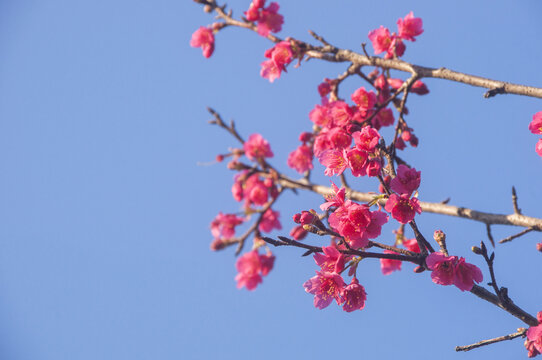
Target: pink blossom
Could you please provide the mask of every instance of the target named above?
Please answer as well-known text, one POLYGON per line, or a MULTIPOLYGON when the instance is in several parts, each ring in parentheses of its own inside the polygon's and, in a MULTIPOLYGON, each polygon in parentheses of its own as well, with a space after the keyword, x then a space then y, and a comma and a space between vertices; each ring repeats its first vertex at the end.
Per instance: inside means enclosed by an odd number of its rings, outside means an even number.
POLYGON ((378 144, 380 137, 380 135, 377 130, 369 126, 365 126, 361 131, 353 133, 352 135, 355 144, 357 148, 370 152, 373 151, 378 144))
POLYGON ((249 171, 244 171, 235 175, 234 180, 234 182, 232 186, 232 192, 233 198, 237 201, 241 201, 244 197, 243 183, 244 183, 246 175, 249 171))
POLYGON ((419 245, 416 239, 414 238, 412 239, 407 239, 403 241, 403 245, 405 246, 407 250, 417 253, 420 253, 420 250, 419 245))
POLYGON ((257 250, 253 250, 246 253, 239 257, 236 263, 236 266, 238 273, 235 278, 238 288, 242 288, 244 286, 249 290, 254 290, 258 284, 262 282, 262 275, 265 276, 272 270, 275 258, 269 251, 264 255, 260 255, 257 250))
POLYGON ((540 325, 535 326, 531 326, 527 331, 527 338, 524 344, 528 352, 528 357, 533 357, 541 353, 542 353, 542 312, 538 312, 537 319, 540 325))
POLYGON ((220 212, 211 223, 211 233, 215 239, 224 238, 232 238, 235 234, 235 227, 243 223, 245 219, 237 216, 234 214, 224 214, 220 212))
POLYGON ((379 54, 388 50, 392 41, 389 30, 381 25, 380 28, 373 30, 369 32, 368 37, 370 40, 374 49, 375 54, 379 54))
POLYGON ((402 138, 403 137, 398 136, 396 141, 395 144, 395 148, 399 150, 402 150, 406 148, 406 145, 402 138))
POLYGON ((339 175, 343 173, 347 166, 347 161, 344 156, 344 152, 341 150, 326 150, 319 155, 319 162, 327 168, 323 173, 327 176, 339 175))
POLYGON ((378 237, 381 233, 381 228, 388 220, 389 216, 380 210, 371 212, 371 220, 369 224, 366 229, 366 234, 369 239, 373 239, 378 237))
POLYGON ((382 163, 380 158, 376 157, 368 161, 366 170, 367 176, 372 177, 378 176, 382 167, 382 163))
POLYGON ((320 220, 315 211, 311 210, 312 211, 303 211, 299 213, 294 214, 293 219, 294 222, 303 225, 316 225, 320 220))
POLYGON ((414 82, 410 89, 410 92, 420 95, 424 95, 429 93, 429 91, 425 83, 424 83, 420 80, 418 80, 414 82))
POLYGON ((359 282, 356 277, 353 277, 351 283, 345 287, 343 291, 343 295, 344 301, 343 310, 347 312, 351 312, 355 310, 361 310, 364 308, 366 299, 366 293, 364 288, 359 282))
POLYGON ((393 125, 394 121, 395 121, 394 117, 393 112, 390 108, 385 108, 380 110, 378 114, 374 119, 377 119, 380 126, 384 127, 393 125))
POLYGON ((332 89, 331 85, 332 81, 326 78, 323 82, 318 85, 318 91, 321 97, 325 97, 326 96, 330 93, 332 89))
POLYGON ((212 54, 214 50, 214 46, 215 40, 214 35, 212 29, 205 27, 201 26, 200 28, 193 33, 190 43, 191 47, 201 47, 203 52, 203 57, 209 58, 212 54))
POLYGON ((293 228, 292 229, 289 234, 294 239, 298 241, 302 240, 307 236, 308 232, 308 231, 305 230, 302 225, 298 225, 293 228))
POLYGON ((320 271, 317 275, 309 279, 303 284, 305 291, 314 295, 314 306, 317 308, 322 309, 328 306, 334 300, 340 305, 344 302, 342 295, 345 284, 341 276, 335 273, 320 271))
POLYGON ((280 76, 282 71, 273 60, 267 60, 261 63, 261 69, 260 73, 261 77, 268 79, 271 83, 276 79, 280 78, 280 76))
POLYGON ((357 105, 360 111, 366 113, 373 108, 376 103, 376 96, 373 91, 367 92, 364 87, 359 87, 351 96, 352 101, 357 105))
POLYGON ((253 161, 258 159, 262 159, 266 157, 273 157, 273 153, 267 140, 266 140, 259 134, 252 134, 244 144, 243 147, 246 155, 249 159, 253 161))
POLYGON ((534 134, 542 134, 542 110, 534 115, 533 114, 533 118, 529 126, 529 130, 534 134))
POLYGON ((244 14, 248 21, 256 21, 260 18, 259 12, 262 7, 263 9, 264 3, 265 5, 265 0, 253 0, 249 7, 249 8, 244 14))
MULTIPOLYGON (((395 271, 400 271, 401 269, 402 261, 393 259, 389 259, 381 258, 380 260, 381 270, 383 275, 388 275, 395 271)), ((385 255, 386 254, 397 254, 396 252, 388 250, 384 250, 385 255)))
POLYGON ((335 126, 344 126, 348 124, 352 120, 353 112, 349 105, 342 101, 335 101, 330 104, 330 109, 331 117, 333 118, 333 122, 335 126))
POLYGON ((387 50, 385 57, 387 59, 391 59, 397 57, 401 57, 404 53, 406 49, 406 47, 403 42, 401 38, 397 37, 394 32, 391 37, 391 42, 389 47, 387 50))
POLYGON ((536 143, 535 151, 536 151, 538 155, 542 157, 542 139, 538 139, 540 140, 536 143))
POLYGON ((316 105, 314 109, 309 113, 309 117, 312 122, 317 125, 321 127, 331 127, 333 119, 330 113, 329 107, 320 105, 316 105))
POLYGON ((321 205, 320 204, 320 209, 324 211, 330 208, 331 207, 338 207, 342 206, 345 202, 345 192, 346 190, 343 186, 340 190, 332 181, 332 187, 334 194, 332 195, 324 196, 327 201, 327 202, 321 205))
POLYGON ((418 36, 423 33, 423 24, 421 18, 415 18, 412 11, 406 15, 404 19, 399 19, 397 22, 398 27, 399 37, 406 40, 415 41, 415 36, 418 36))
POLYGON ((235 278, 237 282, 237 288, 241 288, 244 286, 249 290, 254 290, 258 284, 262 282, 262 278, 260 272, 261 264, 259 254, 255 249, 251 251, 246 253, 239 257, 236 263, 236 266, 238 273, 235 278))
POLYGON ((302 132, 299 136, 299 141, 303 142, 301 143, 306 143, 313 139, 313 134, 309 132, 302 132))
POLYGON ((290 153, 287 160, 287 165, 291 168, 296 170, 297 172, 302 173, 313 168, 312 159, 313 161, 313 155, 311 147, 307 145, 300 145, 297 149, 290 153))
POLYGON ((316 264, 320 267, 322 271, 325 271, 333 273, 340 273, 344 269, 345 261, 345 256, 334 246, 322 246, 323 253, 315 253, 314 258, 316 264))
POLYGON ((407 166, 402 164, 397 167, 397 176, 390 182, 391 189, 399 194, 407 194, 409 197, 419 187, 421 180, 421 173, 414 168, 410 168, 407 166))
POLYGON ((403 85, 404 81, 400 79, 394 78, 388 78, 388 83, 390 86, 392 88, 396 90, 397 90, 403 85))
POLYGON ((350 147, 352 142, 352 138, 345 130, 340 127, 334 127, 334 128, 327 130, 325 133, 329 140, 332 149, 341 150, 350 147))
POLYGON ((269 188, 261 181, 257 175, 252 175, 245 183, 245 189, 244 191, 247 204, 253 203, 257 205, 262 205, 266 204, 268 199, 269 193, 269 188))
POLYGON ((367 205, 361 205, 347 200, 343 206, 335 210, 329 217, 329 223, 331 227, 346 239, 351 247, 356 248, 366 247, 368 244, 368 239, 367 229, 371 222, 371 213, 367 205))
POLYGON ((346 152, 346 158, 348 163, 348 167, 352 170, 352 175, 357 177, 366 175, 368 155, 366 151, 356 148, 352 148, 346 152))
POLYGON ((258 227, 261 232, 265 232, 268 233, 272 231, 274 229, 280 230, 283 228, 282 227, 279 220, 280 214, 278 211, 273 211, 273 210, 269 208, 263 215, 262 219, 258 227))
POLYGON ((450 285, 454 283, 455 273, 455 263, 457 260, 457 256, 447 256, 440 252, 435 252, 426 257, 426 261, 427 265, 432 272, 431 275, 432 281, 437 284, 444 285, 450 285))
MULTIPOLYGON (((387 175, 386 176, 384 179, 384 182, 388 189, 391 181, 391 176, 387 175)), ((384 193, 386 192, 384 186, 381 184, 379 184, 379 192, 383 194, 384 193)))
POLYGON ((275 33, 281 30, 284 19, 282 15, 278 14, 279 6, 277 2, 272 2, 268 7, 261 10, 260 15, 258 21, 257 30, 260 35, 264 36, 268 36, 271 31, 275 33))
POLYGON ((259 255, 260 263, 260 269, 261 273, 263 276, 267 276, 271 270, 272 270, 274 265, 275 257, 269 250, 265 255, 259 255))
POLYGON ((432 270, 431 278, 435 283, 443 285, 449 285, 453 284, 462 291, 470 291, 475 283, 483 282, 483 276, 479 268, 472 264, 466 263, 463 257, 459 258, 456 256, 447 256, 439 252, 433 252, 426 259, 427 266, 432 270))
POLYGON ((391 213, 392 217, 402 224, 406 224, 413 220, 416 213, 420 214, 422 211, 417 198, 410 198, 409 200, 409 195, 403 195, 399 196, 395 194, 391 194, 385 206, 385 210, 391 213))
POLYGON ((454 285, 463 291, 469 291, 472 289, 474 282, 479 283, 483 280, 483 276, 480 269, 474 265, 469 263, 466 263, 464 258, 462 257, 455 263, 455 268, 454 285))

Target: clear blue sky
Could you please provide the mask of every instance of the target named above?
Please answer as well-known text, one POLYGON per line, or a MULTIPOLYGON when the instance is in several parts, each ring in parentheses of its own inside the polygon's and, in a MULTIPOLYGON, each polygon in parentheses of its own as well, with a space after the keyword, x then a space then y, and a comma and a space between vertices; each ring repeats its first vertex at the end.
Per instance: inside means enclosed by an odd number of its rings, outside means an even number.
MULTIPOLYGON (((334 305, 320 312, 312 306, 312 296, 305 293, 301 284, 314 274, 315 264, 295 249, 277 249, 275 268, 254 293, 236 289, 233 251, 210 253, 209 223, 218 211, 233 212, 239 209, 229 193, 233 174, 221 165, 201 166, 235 143, 227 134, 207 124, 206 105, 216 108, 226 119, 235 118, 243 136, 259 131, 271 142, 275 157, 272 164, 295 176, 285 165, 287 154, 297 146, 297 133, 310 128, 308 113, 319 99, 315 88, 324 77, 335 77, 346 65, 306 62, 272 84, 259 77, 259 66, 270 43, 257 35, 231 27, 218 34, 215 54, 208 60, 188 45, 192 31, 213 21, 196 3, 176 0, 135 1, 1 0, 0 13, 0 358, 5 360, 120 359, 213 359, 342 358, 417 359, 436 354, 442 359, 526 358, 521 339, 458 355, 453 347, 513 332, 521 323, 501 310, 453 287, 436 286, 427 274, 413 275, 411 266, 384 278, 377 262, 362 263, 359 276, 369 295, 364 311, 347 314, 334 305)), ((422 173, 421 200, 439 201, 451 196, 451 204, 504 213, 511 212, 510 189, 515 184, 523 213, 542 218, 542 159, 533 152, 537 138, 526 129, 533 114, 542 110, 542 101, 510 95, 484 99, 482 89, 429 79, 430 95, 411 98, 409 120, 420 140, 420 146, 403 154, 422 173)), ((283 1, 279 3, 286 22, 280 35, 310 40, 306 30, 313 29, 338 46, 359 50, 369 31, 382 25, 391 27, 410 10, 423 19, 425 32, 415 43, 408 43, 405 59, 425 66, 444 67, 503 80, 542 87, 540 1, 393 1, 283 1)), ((541 234, 532 234, 496 249, 496 274, 516 303, 532 313, 542 310, 540 253, 534 251, 541 234)), ((439 227, 448 233, 450 250, 481 267, 487 279, 487 269, 468 249, 486 237, 484 225, 422 213, 418 225, 427 236, 439 227)), ((285 234, 291 228, 290 216, 298 210, 318 207, 321 197, 288 195, 279 201, 285 234)), ((237 15, 248 7, 249 0, 229 1, 237 15)), ((506 237, 519 229, 495 227, 496 238, 506 237)), ((367 180, 358 184, 360 190, 373 190, 375 183, 367 180)), ((346 83, 343 91, 352 91, 362 83, 346 83)), ((392 242, 391 226, 380 240, 392 242)))

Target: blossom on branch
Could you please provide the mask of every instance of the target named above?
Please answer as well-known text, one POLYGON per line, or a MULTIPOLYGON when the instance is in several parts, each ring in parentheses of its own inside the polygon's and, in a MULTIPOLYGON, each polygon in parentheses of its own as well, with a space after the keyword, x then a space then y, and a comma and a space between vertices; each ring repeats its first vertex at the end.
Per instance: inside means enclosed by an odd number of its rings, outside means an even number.
POLYGON ((244 144, 243 147, 245 154, 249 159, 253 161, 258 159, 262 159, 268 157, 273 157, 273 153, 267 140, 266 140, 259 134, 252 134, 244 144))
MULTIPOLYGON (((397 271, 401 270, 402 261, 394 259, 390 259, 382 258, 380 260, 381 270, 383 275, 388 275, 395 271, 397 271)), ((388 250, 384 250, 385 255, 386 254, 397 254, 396 252, 388 250)))
POLYGON ((272 48, 268 49, 263 55, 270 60, 262 61, 260 74, 263 78, 267 78, 271 82, 280 77, 282 71, 286 71, 286 66, 292 61, 294 54, 290 44, 288 41, 281 41, 272 48))
POLYGON ((203 57, 209 58, 212 54, 214 50, 214 46, 215 40, 214 35, 212 29, 205 27, 201 26, 199 29, 194 32, 191 38, 190 46, 195 47, 201 47, 203 52, 203 57))
POLYGON ((391 213, 392 217, 402 224, 406 224, 413 220, 417 212, 419 215, 422 211, 421 207, 417 198, 408 198, 411 196, 406 194, 399 196, 396 194, 391 194, 388 200, 385 205, 385 210, 391 213))
POLYGON ((246 253, 239 257, 236 263, 236 268, 238 272, 235 278, 238 288, 246 287, 249 290, 254 290, 258 284, 262 282, 262 275, 265 276, 272 270, 275 258, 269 251, 266 255, 259 254, 257 250, 253 250, 246 253))
POLYGON ((264 8, 265 0, 253 0, 249 8, 244 14, 248 21, 257 21, 257 32, 263 36, 268 36, 270 32, 278 32, 281 30, 284 20, 282 15, 278 14, 279 6, 277 2, 272 2, 268 7, 264 8))
POLYGON ((475 283, 473 282, 479 283, 483 280, 483 276, 479 268, 472 264, 466 263, 463 257, 459 258, 456 256, 447 256, 440 252, 433 252, 426 259, 426 263, 429 269, 432 270, 431 277, 434 283, 442 285, 454 285, 462 291, 470 291, 475 283))
POLYGON ((344 288, 343 293, 344 304, 343 305, 343 310, 347 312, 351 312, 355 310, 361 310, 364 308, 366 299, 367 298, 365 290, 363 286, 359 284, 359 282, 356 277, 353 277, 351 283, 344 288))
POLYGON ((412 11, 403 18, 405 19, 400 19, 397 21, 398 29, 398 36, 406 40, 415 41, 415 36, 418 36, 423 33, 423 23, 421 18, 415 18, 412 11))
POLYGON ((305 171, 313 169, 313 163, 312 165, 313 157, 313 153, 311 147, 306 144, 301 145, 295 150, 289 154, 287 161, 287 165, 291 168, 295 170, 300 173, 304 173, 305 171))
POLYGON ((314 306, 319 309, 325 309, 334 299, 340 306, 344 301, 342 294, 345 284, 343 279, 339 274, 325 271, 316 272, 317 275, 306 281, 303 285, 305 291, 314 295, 314 306))
POLYGON ((410 168, 407 166, 402 164, 397 167, 397 176, 391 180, 390 186, 392 190, 400 194, 405 194, 409 196, 419 187, 421 180, 421 173, 414 168, 410 168))
POLYGON ((525 346, 528 352, 528 356, 529 358, 533 357, 542 353, 542 311, 537 313, 537 319, 540 325, 530 327, 527 331, 527 338, 524 343, 525 346))
POLYGON ((529 130, 534 134, 542 134, 542 110, 534 115, 533 114, 533 118, 529 126, 529 130))

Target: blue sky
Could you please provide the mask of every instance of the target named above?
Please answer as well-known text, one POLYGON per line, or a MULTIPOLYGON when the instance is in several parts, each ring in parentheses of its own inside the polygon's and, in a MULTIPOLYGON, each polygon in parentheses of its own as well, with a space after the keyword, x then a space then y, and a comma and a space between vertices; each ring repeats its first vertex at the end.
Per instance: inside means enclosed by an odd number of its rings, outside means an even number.
MULTIPOLYGON (((297 146, 297 134, 310 128, 308 113, 319 100, 316 87, 324 77, 333 77, 345 70, 345 65, 311 61, 289 71, 273 84, 259 76, 259 66, 270 43, 253 33, 229 27, 217 35, 215 54, 208 60, 188 45, 193 30, 214 20, 192 1, 130 1, 4 0, 0 2, 0 304, 0 352, 2 359, 134 359, 301 358, 358 357, 414 359, 437 353, 441 359, 481 358, 506 359, 526 356, 521 339, 458 355, 453 347, 513 332, 521 323, 508 314, 455 288, 433 285, 428 274, 414 275, 411 266, 384 278, 376 261, 360 265, 360 281, 369 293, 365 310, 348 315, 334 305, 320 312, 312 306, 312 296, 303 292, 302 283, 314 274, 315 264, 295 249, 276 249, 276 267, 255 292, 236 289, 233 250, 211 253, 209 223, 219 211, 234 212, 240 209, 229 193, 233 174, 222 165, 206 165, 236 143, 226 133, 207 124, 206 106, 212 106, 227 119, 233 118, 244 137, 257 131, 269 140, 275 154, 272 163, 294 177, 285 164, 287 154, 297 146)), ((540 183, 542 159, 533 152, 537 138, 526 129, 534 113, 542 110, 541 100, 508 95, 484 100, 482 89, 428 78, 429 96, 410 98, 408 120, 420 140, 420 147, 404 151, 404 157, 422 173, 421 200, 439 201, 451 196, 451 204, 500 213, 512 212, 510 188, 516 185, 524 214, 542 218, 540 183)), ((381 25, 391 27, 409 11, 423 18, 425 33, 408 45, 404 59, 420 65, 448 68, 487 77, 541 87, 540 1, 456 1, 453 5, 430 1, 373 2, 280 1, 285 23, 281 35, 307 40, 310 28, 338 46, 360 51, 369 31, 381 25)), ((540 254, 534 250, 541 234, 531 234, 496 249, 496 276, 516 303, 533 314, 542 309, 542 298, 534 286, 540 284, 540 254)), ((478 223, 423 213, 417 222, 427 236, 439 227, 447 232, 450 251, 478 265, 488 278, 487 268, 469 249, 485 238, 485 227, 478 223)), ((288 194, 278 202, 285 234, 291 227, 291 214, 321 204, 320 196, 288 194)), ((520 229, 495 226, 494 236, 501 239, 520 229)), ((229 1, 237 15, 248 7, 249 0, 229 1)), ((365 179, 357 185, 360 190, 374 190, 375 182, 365 179)), ((350 80, 341 91, 347 94, 363 84, 350 80)), ((391 243, 391 226, 380 239, 391 243)))

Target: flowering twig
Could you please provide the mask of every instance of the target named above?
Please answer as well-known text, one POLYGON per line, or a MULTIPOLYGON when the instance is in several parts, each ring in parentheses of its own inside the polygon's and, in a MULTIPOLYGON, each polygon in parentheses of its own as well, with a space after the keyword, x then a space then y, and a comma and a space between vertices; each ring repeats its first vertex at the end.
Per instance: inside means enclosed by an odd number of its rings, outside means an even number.
POLYGON ((456 346, 455 350, 459 352, 460 351, 469 351, 476 348, 487 345, 507 340, 511 340, 520 337, 526 337, 526 328, 519 328, 517 332, 510 334, 487 340, 483 340, 473 344, 464 346, 456 346))
MULTIPOLYGON (((350 249, 338 249, 338 251, 344 254, 349 255, 353 255, 360 256, 364 258, 376 258, 397 260, 410 262, 419 265, 423 262, 423 257, 416 255, 391 254, 389 253, 379 253, 367 252, 358 250, 350 249)), ((275 246, 292 246, 306 249, 311 251, 309 253, 323 252, 323 248, 306 244, 281 236, 277 237, 281 240, 277 240, 267 237, 262 237, 263 240, 268 243, 275 246)))
MULTIPOLYGON (((533 87, 505 82, 467 74, 447 69, 443 67, 437 68, 426 67, 409 63, 405 61, 397 59, 386 59, 374 56, 363 55, 347 49, 340 49, 331 45, 315 46, 299 40, 295 40, 298 45, 304 52, 307 57, 312 58, 316 58, 332 62, 349 62, 358 66, 375 66, 388 69, 392 69, 413 74, 417 74, 419 78, 436 78, 443 79, 483 88, 490 89, 485 94, 486 99, 497 94, 513 94, 539 98, 542 98, 542 88, 533 87)), ((257 32, 257 28, 254 23, 247 21, 241 21, 233 19, 230 14, 226 13, 223 6, 219 6, 215 0, 195 0, 196 2, 208 6, 210 10, 215 11, 218 18, 223 20, 228 25, 240 27, 257 32)), ((275 43, 283 40, 269 33, 266 38, 275 43)))

